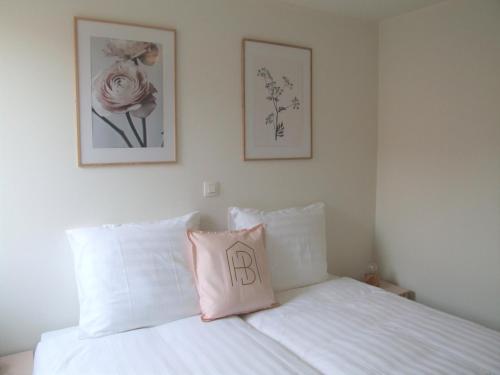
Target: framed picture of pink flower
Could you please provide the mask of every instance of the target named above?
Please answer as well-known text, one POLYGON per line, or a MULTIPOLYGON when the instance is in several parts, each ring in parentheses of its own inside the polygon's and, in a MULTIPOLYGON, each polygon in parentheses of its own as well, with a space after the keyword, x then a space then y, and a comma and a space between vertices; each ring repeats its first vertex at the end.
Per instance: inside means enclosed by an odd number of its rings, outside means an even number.
POLYGON ((173 29, 112 22, 76 17, 74 21, 77 93, 78 166, 90 166, 122 164, 167 163, 176 162, 176 35, 173 29))

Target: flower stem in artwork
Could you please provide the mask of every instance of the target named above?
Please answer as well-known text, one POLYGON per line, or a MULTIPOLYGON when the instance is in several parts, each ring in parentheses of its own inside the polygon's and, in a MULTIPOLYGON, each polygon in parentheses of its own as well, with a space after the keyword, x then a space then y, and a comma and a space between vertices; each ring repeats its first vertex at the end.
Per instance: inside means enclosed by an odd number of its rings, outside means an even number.
POLYGON ((145 147, 145 146, 138 133, 134 123, 130 115, 130 112, 127 111, 125 114, 130 127, 140 146, 141 147, 145 147))
POLYGON ((133 146, 131 142, 130 142, 124 131, 119 128, 108 119, 106 117, 102 116, 96 112, 94 108, 92 108, 92 112, 102 120, 108 125, 116 132, 117 132, 127 145, 130 148, 134 147, 133 146))
POLYGON ((142 118, 142 123, 143 139, 143 143, 144 147, 147 147, 147 131, 146 122, 146 118, 142 118))

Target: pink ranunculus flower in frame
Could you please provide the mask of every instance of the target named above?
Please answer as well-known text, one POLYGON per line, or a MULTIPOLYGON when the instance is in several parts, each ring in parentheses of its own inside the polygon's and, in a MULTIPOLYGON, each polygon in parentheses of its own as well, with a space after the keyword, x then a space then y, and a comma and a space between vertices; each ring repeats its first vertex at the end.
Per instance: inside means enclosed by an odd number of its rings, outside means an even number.
POLYGON ((132 164, 175 162, 177 154, 176 143, 176 31, 166 27, 112 22, 74 17, 76 67, 78 158, 79 166, 96 165, 132 164))
POLYGON ((131 61, 115 63, 95 76, 92 83, 92 104, 94 109, 100 114, 104 116, 113 113, 129 113, 136 117, 145 118, 150 115, 156 106, 156 99, 155 95, 157 91, 153 84, 148 79, 145 71, 131 61))

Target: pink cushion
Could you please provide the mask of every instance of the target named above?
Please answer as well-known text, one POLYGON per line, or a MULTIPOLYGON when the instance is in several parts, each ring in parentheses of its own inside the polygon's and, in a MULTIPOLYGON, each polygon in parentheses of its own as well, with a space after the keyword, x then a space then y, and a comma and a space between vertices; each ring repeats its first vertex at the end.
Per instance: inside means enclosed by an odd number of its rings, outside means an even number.
POLYGON ((216 232, 188 231, 188 237, 192 245, 194 275, 200 299, 200 307, 202 314, 202 320, 207 321, 227 316, 251 312, 272 307, 276 302, 271 284, 264 238, 264 228, 261 224, 252 228, 236 231, 216 232))

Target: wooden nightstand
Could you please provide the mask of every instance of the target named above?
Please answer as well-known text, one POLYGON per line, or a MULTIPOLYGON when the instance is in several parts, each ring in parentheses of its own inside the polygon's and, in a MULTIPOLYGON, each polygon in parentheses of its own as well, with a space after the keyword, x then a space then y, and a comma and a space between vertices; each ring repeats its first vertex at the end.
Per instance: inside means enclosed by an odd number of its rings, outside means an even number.
POLYGON ((400 296, 411 300, 415 300, 415 292, 411 291, 411 290, 400 287, 396 285, 383 280, 380 281, 380 285, 379 287, 389 292, 396 294, 400 296))
POLYGON ((0 357, 0 375, 32 375, 33 371, 33 351, 27 351, 2 357, 0 357))

